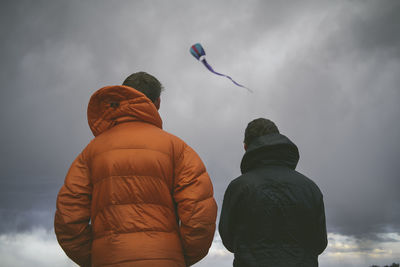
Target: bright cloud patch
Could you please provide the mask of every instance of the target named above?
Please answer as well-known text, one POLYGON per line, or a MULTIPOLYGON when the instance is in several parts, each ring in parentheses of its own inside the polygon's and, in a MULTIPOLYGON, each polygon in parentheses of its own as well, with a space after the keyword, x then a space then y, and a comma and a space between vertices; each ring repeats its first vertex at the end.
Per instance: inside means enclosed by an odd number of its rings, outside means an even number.
POLYGON ((338 234, 329 234, 329 244, 327 249, 320 258, 321 266, 357 266, 386 265, 390 264, 394 262, 399 262, 400 256, 400 235, 397 233, 388 233, 377 236, 381 241, 379 242, 366 239, 355 239, 355 238, 338 234))
MULTIPOLYGON (((360 240, 352 237, 329 233, 329 244, 327 250, 319 257, 320 266, 327 267, 347 266, 352 267, 363 267, 370 266, 374 264, 381 265, 390 264, 393 262, 399 262, 400 256, 400 235, 396 233, 381 234, 379 237, 381 241, 377 242, 370 240, 360 240)), ((4 234, 0 235, 0 256, 2 266, 14 267, 33 266, 54 267, 52 266, 65 267, 77 266, 70 260, 69 260, 57 243, 53 230, 36 229, 30 232, 4 234)), ((199 267, 216 266, 223 267, 232 266, 233 254, 227 251, 224 247, 218 232, 215 237, 207 257, 194 266, 199 267)))
POLYGON ((58 244, 53 231, 50 231, 42 229, 37 229, 30 232, 7 234, 0 235, 0 250, 1 266, 15 267, 30 266, 54 267, 55 266, 63 267, 76 266, 73 262, 68 259, 58 244))

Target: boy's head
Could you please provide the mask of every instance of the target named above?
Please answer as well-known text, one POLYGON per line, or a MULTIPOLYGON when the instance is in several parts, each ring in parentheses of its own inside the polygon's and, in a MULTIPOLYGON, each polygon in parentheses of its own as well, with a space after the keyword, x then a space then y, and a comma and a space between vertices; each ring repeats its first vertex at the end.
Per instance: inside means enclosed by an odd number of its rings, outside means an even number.
POLYGON ((254 120, 249 123, 248 124, 245 130, 244 144, 245 150, 246 150, 253 140, 261 136, 273 133, 279 133, 279 131, 275 123, 270 120, 263 118, 259 118, 254 120))
POLYGON ((144 94, 155 104, 159 101, 160 95, 163 88, 160 82, 153 76, 145 72, 138 72, 132 74, 126 78, 122 85, 128 86, 133 88, 143 93, 144 94))

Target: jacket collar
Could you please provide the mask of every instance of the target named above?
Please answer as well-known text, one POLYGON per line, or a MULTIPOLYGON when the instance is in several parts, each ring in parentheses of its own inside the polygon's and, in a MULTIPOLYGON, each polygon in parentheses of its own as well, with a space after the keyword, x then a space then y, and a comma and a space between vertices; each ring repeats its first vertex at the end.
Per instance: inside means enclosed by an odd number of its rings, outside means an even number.
POLYGON ((277 133, 273 133, 275 134, 270 134, 259 137, 252 142, 249 146, 242 159, 241 164, 241 172, 243 173, 247 172, 252 169, 268 165, 279 165, 286 166, 292 169, 295 169, 299 160, 299 154, 297 146, 292 142, 285 136, 277 133))
POLYGON ((121 85, 117 85, 115 86, 109 86, 101 88, 93 94, 89 102, 87 111, 88 123, 92 133, 96 136, 111 128, 117 124, 128 121, 138 120, 150 123, 162 129, 162 120, 154 104, 142 93, 130 87, 121 85))

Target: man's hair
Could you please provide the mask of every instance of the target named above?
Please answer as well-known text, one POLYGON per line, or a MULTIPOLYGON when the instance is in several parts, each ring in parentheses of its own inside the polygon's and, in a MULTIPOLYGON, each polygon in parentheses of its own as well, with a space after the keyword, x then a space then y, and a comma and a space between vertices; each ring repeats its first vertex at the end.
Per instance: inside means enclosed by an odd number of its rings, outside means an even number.
POLYGON ((248 124, 245 130, 244 144, 245 143, 248 147, 252 141, 258 137, 269 134, 274 133, 279 133, 279 131, 275 123, 270 120, 263 118, 259 118, 254 120, 249 123, 248 124))
POLYGON ((123 85, 131 87, 141 92, 147 96, 153 103, 160 97, 161 91, 163 88, 160 82, 153 76, 145 72, 136 72, 138 73, 134 73, 127 77, 123 83, 123 85))

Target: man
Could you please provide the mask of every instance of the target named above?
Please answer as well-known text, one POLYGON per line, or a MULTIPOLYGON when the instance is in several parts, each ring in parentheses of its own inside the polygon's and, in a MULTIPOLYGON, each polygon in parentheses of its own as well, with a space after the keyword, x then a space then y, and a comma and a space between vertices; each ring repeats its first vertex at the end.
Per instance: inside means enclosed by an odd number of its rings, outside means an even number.
POLYGON ((260 267, 301 267, 318 266, 318 255, 322 253, 327 245, 327 240, 323 196, 316 184, 305 176, 295 171, 299 158, 298 148, 288 138, 280 134, 275 124, 271 121, 263 118, 259 118, 249 123, 245 131, 244 147, 246 151, 241 162, 242 175, 231 182, 225 193, 219 226, 219 233, 226 248, 235 254, 233 266, 260 267))
POLYGON ((102 88, 93 94, 88 105, 88 123, 95 137, 79 155, 72 164, 57 198, 57 210, 55 216, 55 230, 59 244, 70 258, 81 266, 133 266, 137 267, 148 266, 189 266, 197 262, 207 254, 214 235, 217 208, 213 195, 212 185, 204 165, 198 155, 180 139, 162 130, 162 122, 159 115, 161 84, 155 77, 140 71, 128 77, 121 86, 110 86, 102 88))

